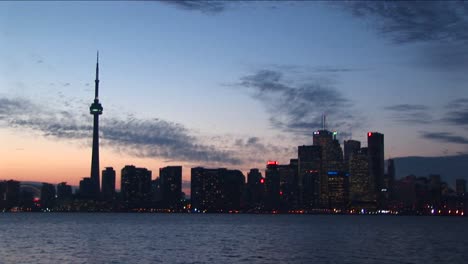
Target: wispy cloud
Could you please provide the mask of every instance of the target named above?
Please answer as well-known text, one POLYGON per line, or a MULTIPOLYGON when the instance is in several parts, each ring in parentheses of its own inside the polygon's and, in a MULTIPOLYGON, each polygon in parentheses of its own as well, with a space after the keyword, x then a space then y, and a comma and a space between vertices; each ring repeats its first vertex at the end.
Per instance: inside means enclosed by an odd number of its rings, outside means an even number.
POLYGON ((272 126, 285 131, 308 135, 314 130, 321 127, 321 117, 323 113, 331 116, 330 127, 346 131, 357 122, 352 113, 352 103, 341 93, 332 86, 330 81, 322 78, 318 78, 311 76, 304 81, 300 80, 291 81, 284 78, 284 72, 277 70, 263 69, 249 75, 244 76, 240 78, 239 86, 248 90, 253 98, 261 102, 270 114, 269 121, 272 126))
POLYGON ((468 41, 468 33, 466 29, 468 26, 468 3, 461 1, 350 1, 343 4, 348 8, 358 17, 368 17, 375 18, 374 24, 382 35, 389 37, 396 43, 425 42, 430 41, 441 42, 468 41))
MULTIPOLYGON (((213 145, 203 143, 186 128, 180 124, 158 119, 140 119, 130 116, 115 118, 102 118, 100 129, 104 144, 108 146, 138 157, 161 158, 189 162, 205 162, 211 164, 219 163, 236 165, 242 162, 231 150, 223 150, 213 145)), ((41 133, 43 136, 69 140, 86 140, 91 137, 92 129, 90 117, 65 110, 48 109, 35 104, 30 100, 16 98, 12 99, 6 98, 0 98, 0 125, 22 129, 29 129, 41 133)))
POLYGON ((448 105, 445 107, 449 110, 443 120, 448 123, 454 125, 459 125, 464 126, 468 125, 468 98, 462 98, 451 101, 448 105))
POLYGON ((418 55, 419 64, 437 67, 450 70, 468 67, 468 55, 466 51, 468 48, 468 16, 468 2, 462 1, 349 1, 339 3, 339 5, 350 11, 357 17, 371 20, 370 25, 376 28, 377 32, 382 36, 390 40, 396 44, 426 44, 418 55))
POLYGON ((209 13, 213 14, 218 13, 225 11, 230 1, 224 1, 202 0, 163 0, 160 2, 162 2, 175 6, 175 7, 183 9, 183 10, 198 11, 205 13, 209 13))
POLYGON ((447 132, 420 132, 420 133, 424 138, 436 141, 448 143, 463 144, 468 144, 468 138, 461 136, 455 135, 451 133, 447 132))
POLYGON ((429 107, 424 105, 412 104, 398 104, 384 107, 384 109, 391 113, 391 118, 396 121, 401 122, 408 124, 428 124, 433 122, 433 118, 430 113, 429 107))

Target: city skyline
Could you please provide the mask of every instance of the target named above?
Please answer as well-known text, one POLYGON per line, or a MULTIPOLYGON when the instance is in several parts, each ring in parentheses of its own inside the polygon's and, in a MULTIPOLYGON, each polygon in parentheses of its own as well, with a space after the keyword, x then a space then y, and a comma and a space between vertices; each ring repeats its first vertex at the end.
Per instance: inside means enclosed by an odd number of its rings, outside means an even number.
MULTIPOLYGON (((262 168, 267 160, 277 160, 284 165, 292 157, 297 145, 312 144, 313 132, 321 128, 321 117, 325 112, 329 130, 337 130, 340 141, 354 139, 362 141, 368 131, 379 131, 386 135, 385 158, 411 156, 447 156, 467 153, 466 112, 468 97, 464 89, 468 81, 462 72, 467 68, 466 61, 458 60, 445 48, 466 46, 466 36, 458 33, 458 27, 467 24, 466 14, 454 12, 459 7, 453 4, 443 7, 436 2, 427 6, 407 5, 408 10, 434 9, 435 22, 448 26, 447 15, 457 13, 461 20, 456 22, 449 37, 440 36, 446 27, 426 37, 410 35, 412 28, 397 29, 399 19, 386 16, 380 4, 336 5, 324 3, 246 3, 204 2, 200 6, 186 5, 190 0, 166 3, 69 3, 31 3, 26 6, 19 3, 0 3, 5 7, 0 30, 6 47, 0 54, 2 58, 0 86, 0 135, 7 141, 2 152, 1 179, 34 180, 55 183, 66 181, 74 185, 89 173, 89 151, 92 129, 89 114, 85 115, 92 92, 90 68, 92 55, 98 47, 104 58, 102 95, 107 101, 106 116, 102 118, 102 139, 101 166, 119 168, 129 164, 148 168, 153 171, 166 166, 180 165, 184 167, 183 181, 187 181, 189 168, 200 166, 238 168, 245 173, 251 168, 262 168), (107 11, 102 18, 112 26, 97 24, 87 34, 82 21, 93 23, 92 15, 107 11), (38 17, 35 8, 56 14, 34 26, 38 17), (112 14, 130 14, 123 21, 122 32, 118 31, 112 14), (369 21, 380 17, 383 21, 379 28, 366 28, 362 20, 369 21), (309 25, 314 36, 323 41, 318 43, 298 25, 309 25), (214 22, 229 28, 233 36, 213 26, 214 22), (58 46, 60 37, 71 43, 66 49, 58 46), (28 18, 18 16, 21 7, 27 7, 28 18), (329 32, 317 25, 334 26, 336 31, 329 32), (275 21, 276 16, 291 19, 283 24, 275 21), (175 26, 168 23, 173 16, 180 23, 175 26), (132 21, 131 11, 140 14, 140 18, 132 21), (348 35, 346 46, 337 40, 348 35), (417 51, 422 47, 426 52, 422 58, 417 51), (66 16, 72 14, 78 17, 76 21, 66 16), (357 48, 365 42, 370 48, 357 48), (119 45, 111 45, 116 37, 119 45), (159 34, 160 38, 152 36, 153 31, 159 34), (85 14, 92 6, 93 12, 85 14)), ((398 8, 400 3, 390 3, 387 8, 398 8)))

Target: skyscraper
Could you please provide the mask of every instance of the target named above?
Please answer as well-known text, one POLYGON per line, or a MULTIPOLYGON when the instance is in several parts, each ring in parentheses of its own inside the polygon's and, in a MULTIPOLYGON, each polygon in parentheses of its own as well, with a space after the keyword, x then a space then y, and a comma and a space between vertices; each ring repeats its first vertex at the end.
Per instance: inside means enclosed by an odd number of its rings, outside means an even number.
POLYGON ((349 164, 350 178, 350 199, 353 204, 358 205, 364 203, 370 203, 374 201, 374 199, 372 196, 373 191, 371 190, 369 174, 369 167, 368 148, 363 148, 354 154, 350 158, 349 164))
POLYGON ((280 181, 279 166, 277 161, 268 161, 265 172, 266 195, 265 205, 267 209, 279 209, 280 191, 280 181))
POLYGON ((160 168, 160 190, 161 190, 163 206, 166 208, 176 209, 180 204, 182 189, 181 190, 182 180, 182 166, 167 166, 169 167, 160 168))
POLYGON ((320 130, 314 132, 313 139, 313 146, 320 146, 322 151, 321 163, 322 163, 320 174, 320 203, 322 207, 327 208, 329 207, 329 201, 328 197, 329 193, 328 188, 328 171, 341 171, 343 166, 343 153, 339 143, 336 138, 337 132, 331 132, 327 130, 320 130))
POLYGON ((90 107, 90 114, 94 116, 93 129, 93 141, 92 150, 91 173, 91 179, 94 198, 98 198, 100 191, 100 180, 99 173, 100 175, 99 160, 99 115, 102 115, 103 108, 99 101, 99 96, 98 98, 99 90, 99 53, 97 53, 96 71, 95 90, 95 97, 93 102, 90 107))
POLYGON ((371 190, 373 191, 373 195, 379 204, 381 203, 383 197, 382 193, 382 189, 384 189, 384 135, 380 133, 376 132, 368 132, 367 136, 368 142, 368 147, 369 169, 369 175, 371 190))
POLYGON ((261 173, 258 169, 254 168, 250 170, 250 171, 247 175, 247 201, 248 207, 253 209, 261 207, 263 199, 265 186, 264 182, 265 182, 264 178, 263 178, 261 173))
POLYGON ((361 142, 360 141, 352 140, 345 140, 344 143, 344 170, 348 172, 349 172, 349 160, 352 154, 356 153, 360 150, 361 146, 361 142))
POLYGON ((241 196, 243 191, 243 187, 245 183, 245 177, 239 170, 227 170, 226 168, 210 169, 201 167, 191 168, 191 190, 192 210, 195 212, 226 212, 230 210, 239 210, 240 206, 241 196))
POLYGON ((113 199, 115 195, 115 186, 116 174, 115 170, 111 167, 106 167, 102 172, 102 196, 103 200, 108 201, 114 200, 113 199))
POLYGON ((144 168, 138 168, 132 165, 127 165, 122 169, 121 174, 121 192, 123 200, 129 208, 139 208, 144 207, 148 205, 151 199, 151 182, 152 172, 144 168))
POLYGON ((298 147, 298 172, 300 188, 300 196, 299 200, 302 205, 307 208, 311 208, 318 207, 320 198, 320 173, 322 169, 321 158, 322 160, 322 150, 320 146, 307 146, 303 145, 298 147))

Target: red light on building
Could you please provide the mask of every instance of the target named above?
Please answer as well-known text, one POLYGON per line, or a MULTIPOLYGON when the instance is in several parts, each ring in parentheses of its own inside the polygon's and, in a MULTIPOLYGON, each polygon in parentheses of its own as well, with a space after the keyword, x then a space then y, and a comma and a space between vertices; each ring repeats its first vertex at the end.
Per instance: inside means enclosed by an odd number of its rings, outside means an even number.
POLYGON ((37 203, 41 200, 39 198, 35 197, 33 200, 34 203, 37 203))
POLYGON ((283 193, 281 190, 279 193, 282 197, 283 193))
POLYGON ((368 137, 371 137, 372 136, 372 132, 368 132, 368 137))
POLYGON ((269 161, 268 160, 267 165, 278 165, 278 162, 276 161, 269 161))
POLYGON ((260 183, 263 184, 264 184, 265 179, 264 181, 263 177, 261 180, 260 178, 260 183))

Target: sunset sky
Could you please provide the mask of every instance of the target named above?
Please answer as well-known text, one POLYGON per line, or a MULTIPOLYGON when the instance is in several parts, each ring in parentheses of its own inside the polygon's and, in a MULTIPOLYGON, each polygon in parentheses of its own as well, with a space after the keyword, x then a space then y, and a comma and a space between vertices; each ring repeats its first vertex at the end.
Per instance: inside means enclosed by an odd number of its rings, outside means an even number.
POLYGON ((340 141, 352 138, 366 143, 366 131, 378 131, 385 134, 385 157, 462 155, 468 152, 468 2, 337 2, 239 2, 149 1, 55 2, 0 2, 0 178, 58 183, 64 181, 74 185, 90 174, 92 123, 89 107, 93 99, 96 50, 100 53, 100 100, 104 108, 101 118, 101 169, 110 165, 116 169, 120 184, 120 169, 127 164, 149 168, 157 177, 160 166, 183 165, 184 180, 190 180, 190 168, 195 166, 222 167, 247 171, 251 168, 264 168, 267 159, 286 163, 297 156, 297 146, 312 144, 312 132, 321 127, 321 114, 326 113, 328 130, 338 130, 340 141))

